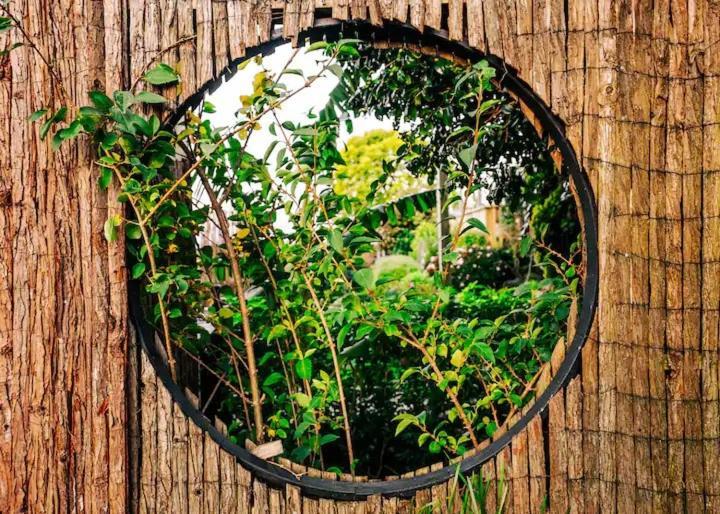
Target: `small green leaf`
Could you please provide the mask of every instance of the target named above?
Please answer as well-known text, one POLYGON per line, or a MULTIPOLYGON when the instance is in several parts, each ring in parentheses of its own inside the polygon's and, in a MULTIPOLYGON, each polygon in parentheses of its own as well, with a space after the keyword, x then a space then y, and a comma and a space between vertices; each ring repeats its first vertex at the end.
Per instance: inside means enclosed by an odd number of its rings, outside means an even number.
POLYGON ((488 344, 484 343, 477 343, 475 346, 477 352, 482 358, 491 363, 495 363, 495 357, 494 353, 492 349, 488 344))
POLYGON ((127 238, 133 240, 137 240, 142 237, 142 233, 140 227, 137 223, 128 223, 126 226, 126 234, 127 238))
POLYGON ((131 276, 133 279, 137 279, 144 274, 146 267, 145 263, 141 262, 135 264, 132 268, 131 272, 131 276))
POLYGON ((45 115, 48 111, 48 109, 42 109, 35 111, 30 117, 29 115, 28 121, 32 122, 36 122, 37 121, 45 115))
POLYGON ((51 118, 45 121, 42 125, 40 129, 40 136, 41 140, 44 140, 52 126, 56 123, 60 122, 65 120, 67 113, 67 107, 62 107, 56 111, 51 118))
POLYGON ((305 408, 310 404, 311 399, 307 394, 298 392, 293 395, 296 401, 300 407, 305 408))
POLYGON ((372 270, 368 268, 363 268, 365 269, 358 270, 353 276, 354 281, 362 287, 366 289, 371 289, 374 285, 374 275, 372 270))
POLYGON ((115 91, 113 96, 115 103, 121 111, 125 111, 129 107, 136 101, 133 94, 127 91, 115 91))
POLYGON ((486 234, 489 234, 488 230, 484 223, 480 220, 476 218, 472 218, 467 220, 467 226, 463 229, 461 233, 464 233, 473 228, 478 230, 486 234))
POLYGON ((177 83, 179 80, 179 76, 175 70, 167 64, 160 63, 143 75, 143 80, 148 83, 154 85, 165 85, 177 83))
POLYGON ((327 48, 328 44, 326 41, 319 41, 312 44, 307 47, 306 52, 311 52, 319 49, 323 49, 327 48))
POLYGON ((6 17, 0 17, 0 33, 2 33, 8 30, 13 26, 12 21, 10 18, 6 17))
POLYGON ((98 183, 101 189, 107 189, 112 181, 113 176, 113 172, 110 168, 104 167, 100 167, 100 176, 98 179, 98 183))
POLYGON ((117 229, 121 224, 122 220, 120 215, 114 215, 106 220, 104 227, 104 231, 105 239, 109 242, 114 242, 117 238, 117 229))
POLYGON ((416 422, 416 418, 414 417, 406 417, 399 422, 396 428, 395 435, 396 436, 397 436, 404 431, 407 427, 416 422))
POLYGON ((343 348, 345 340, 352 326, 351 324, 345 324, 340 330, 338 334, 336 342, 339 350, 343 348))
POLYGON ((328 444, 337 440, 341 437, 335 434, 325 434, 320 438, 319 442, 320 446, 322 446, 328 444))
POLYGON ((90 91, 88 94, 93 105, 100 111, 106 113, 111 109, 113 105, 113 101, 104 93, 100 91, 90 91))
POLYGON ((451 358, 451 363, 454 367, 458 368, 460 367, 465 363, 466 357, 463 351, 458 349, 453 354, 451 358))
POLYGON ((309 380, 312 376, 313 369, 312 362, 309 358, 303 358, 305 359, 298 360, 295 365, 295 370, 299 378, 303 380, 309 380))
POLYGON ((406 369, 405 369, 400 378, 401 383, 408 379, 408 378, 419 371, 416 367, 411 367, 406 369))
POLYGON ((478 146, 477 143, 460 151, 458 155, 460 161, 464 164, 466 169, 470 169, 474 161, 478 146))
POLYGON ((343 249, 344 245, 343 238, 341 232, 337 229, 333 229, 328 235, 328 239, 331 246, 336 252, 341 253, 343 249))
POLYGON ((167 99, 164 97, 155 93, 148 91, 141 91, 135 96, 136 100, 148 104, 162 104, 167 102, 167 99))
POLYGON ((529 252, 532 245, 532 239, 528 236, 526 236, 522 238, 522 239, 519 246, 519 252, 522 257, 523 257, 527 256, 529 252))
POLYGON ((268 376, 264 381, 263 383, 263 387, 269 387, 283 380, 284 378, 282 374, 278 372, 274 372, 268 376))

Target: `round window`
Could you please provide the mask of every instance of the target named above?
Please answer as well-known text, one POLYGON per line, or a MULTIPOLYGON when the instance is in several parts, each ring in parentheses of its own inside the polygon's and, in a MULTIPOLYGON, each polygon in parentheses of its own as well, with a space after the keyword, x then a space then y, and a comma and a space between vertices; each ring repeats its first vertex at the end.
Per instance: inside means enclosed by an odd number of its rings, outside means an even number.
POLYGON ((277 40, 250 53, 222 83, 209 85, 176 111, 166 133, 177 159, 171 174, 148 177, 147 238, 131 248, 137 272, 132 309, 153 364, 183 410, 261 478, 276 483, 294 483, 314 495, 340 497, 406 493, 474 469, 506 444, 546 403, 570 375, 592 319, 597 289, 596 223, 592 192, 560 125, 544 104, 500 61, 434 35, 421 35, 404 27, 336 26, 306 32, 298 49, 277 40), (565 356, 548 385, 549 363, 556 351, 565 356), (409 479, 397 477, 444 462, 448 466, 409 479), (293 472, 298 465, 320 470, 321 478, 293 472), (221 435, 207 419, 216 415, 228 428, 221 435), (182 390, 190 389, 199 401, 189 402, 182 390))

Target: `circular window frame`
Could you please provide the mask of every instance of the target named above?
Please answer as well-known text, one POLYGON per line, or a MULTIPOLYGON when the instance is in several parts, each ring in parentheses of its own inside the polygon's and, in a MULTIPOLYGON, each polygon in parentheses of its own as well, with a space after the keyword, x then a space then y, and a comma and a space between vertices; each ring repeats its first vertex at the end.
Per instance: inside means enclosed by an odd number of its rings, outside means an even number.
MULTIPOLYGON (((564 133, 564 124, 518 75, 499 57, 472 49, 465 41, 451 41, 446 31, 426 29, 422 34, 412 26, 395 22, 387 22, 381 27, 362 21, 339 21, 326 18, 298 35, 298 44, 323 40, 336 41, 346 36, 389 45, 405 45, 434 49, 438 55, 449 55, 472 63, 484 59, 503 73, 497 82, 534 114, 542 129, 554 142, 562 157, 562 163, 570 176, 579 205, 578 212, 581 223, 586 274, 583 286, 583 296, 572 341, 567 347, 564 359, 546 388, 516 422, 474 455, 419 476, 366 482, 336 480, 306 475, 299 476, 272 462, 258 457, 231 441, 192 403, 172 377, 164 357, 153 342, 153 328, 145 318, 140 299, 142 287, 135 281, 128 281, 130 316, 143 350, 173 400, 188 418, 211 437, 223 450, 228 452, 255 477, 274 487, 296 486, 304 495, 335 500, 362 500, 374 495, 390 497, 411 497, 416 492, 451 480, 457 472, 469 474, 497 455, 537 415, 545 416, 550 399, 580 371, 580 350, 589 336, 597 305, 599 276, 597 236, 597 210, 591 185, 564 133)), ((288 39, 278 36, 263 44, 248 49, 245 55, 229 64, 217 78, 208 82, 179 106, 168 118, 165 126, 174 127, 188 110, 199 106, 206 94, 214 91, 227 79, 234 75, 240 63, 257 55, 272 53, 276 47, 288 43, 288 39)))

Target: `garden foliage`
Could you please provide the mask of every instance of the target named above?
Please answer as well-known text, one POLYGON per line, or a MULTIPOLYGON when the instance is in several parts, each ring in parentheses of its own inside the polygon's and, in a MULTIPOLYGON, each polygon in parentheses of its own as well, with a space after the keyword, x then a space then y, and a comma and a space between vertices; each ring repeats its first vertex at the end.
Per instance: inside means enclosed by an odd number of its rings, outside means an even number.
MULTIPOLYGON (((156 326, 174 374, 179 354, 192 361, 219 386, 208 393, 217 411, 230 421, 230 434, 236 441, 281 439, 291 459, 325 469, 376 475, 399 473, 431 462, 439 453, 450 458, 477 446, 532 397, 535 380, 558 340, 566 334, 569 310, 580 289, 576 262, 577 223, 564 177, 551 164, 547 149, 523 118, 516 104, 494 84, 495 70, 484 61, 467 68, 407 50, 374 51, 351 39, 332 44, 318 42, 306 49, 322 62, 320 73, 308 76, 290 62, 280 71, 265 69, 254 76, 253 92, 243 98, 234 125, 214 128, 201 112, 188 112, 180 127, 166 127, 148 107, 166 101, 150 88, 143 91, 91 92, 88 106, 38 113, 42 135, 51 136, 54 147, 85 133, 96 146, 100 188, 113 188, 128 207, 128 216, 108 218, 103 231, 109 242, 126 237, 132 278, 143 282, 150 319, 156 326), (373 164, 376 179, 359 196, 348 188, 333 188, 338 172, 353 173, 339 146, 341 120, 349 113, 390 117, 410 124, 373 164), (465 214, 469 197, 484 187, 518 224, 517 237, 495 249, 482 239, 484 223, 465 214), (442 255, 445 267, 432 273, 410 256, 420 225, 433 223, 432 212, 459 207, 442 255), (277 110, 324 74, 335 74, 340 82, 323 109, 302 123, 277 121, 277 110), (449 187, 440 207, 421 195, 402 198, 382 196, 398 167, 431 183, 439 170, 447 174, 449 187), (246 144, 262 124, 275 137, 263 155, 250 154, 246 144), (205 238, 209 225, 221 236, 214 242, 205 238), (406 240, 390 244, 387 234, 401 234, 406 240), (477 274, 467 261, 480 262, 477 274)), ((138 84, 162 87, 179 81, 170 65, 151 66, 138 84)))

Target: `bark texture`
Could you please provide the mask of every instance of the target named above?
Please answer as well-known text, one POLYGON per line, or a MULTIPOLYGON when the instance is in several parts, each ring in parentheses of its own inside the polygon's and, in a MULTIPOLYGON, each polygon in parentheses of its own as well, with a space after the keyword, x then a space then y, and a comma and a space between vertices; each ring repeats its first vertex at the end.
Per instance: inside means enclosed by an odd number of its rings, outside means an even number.
MULTIPOLYGON (((12 0, 10 7, 53 63, 68 93, 79 103, 90 88, 122 88, 152 58, 179 39, 195 35, 194 41, 172 49, 163 59, 180 63, 184 84, 176 91, 178 101, 212 78, 247 48, 271 38, 271 19, 282 20, 285 37, 319 21, 321 15, 399 20, 419 27, 444 28, 454 38, 506 59, 565 122, 567 135, 593 183, 599 210, 600 298, 594 328, 582 354, 582 373, 551 401, 546 424, 537 418, 483 470, 498 479, 490 489, 513 513, 539 512, 546 497, 550 512, 720 512, 720 389, 718 385, 720 322, 720 4, 715 0, 290 0, 12 0)), ((29 47, 20 48, 0 60, 0 312, 0 512, 305 512, 406 512, 450 493, 444 484, 406 500, 374 498, 362 503, 339 503, 302 497, 297 489, 271 490, 255 479, 180 413, 144 356, 138 356, 127 327, 124 251, 120 244, 106 245, 101 230, 108 213, 120 212, 120 206, 99 191, 89 149, 80 143, 53 154, 26 119, 36 109, 54 105, 50 73, 29 47)), ((548 373, 562 360, 563 346, 559 346, 548 373)))

